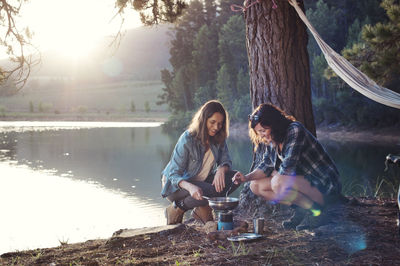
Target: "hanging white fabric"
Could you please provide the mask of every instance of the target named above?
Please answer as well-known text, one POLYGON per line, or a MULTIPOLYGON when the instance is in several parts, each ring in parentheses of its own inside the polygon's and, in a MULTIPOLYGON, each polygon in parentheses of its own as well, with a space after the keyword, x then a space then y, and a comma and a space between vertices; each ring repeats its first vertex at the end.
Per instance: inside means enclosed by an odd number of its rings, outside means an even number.
POLYGON ((294 7, 299 16, 309 29, 323 53, 328 64, 338 76, 344 80, 347 84, 365 96, 375 101, 385 105, 400 109, 400 94, 397 93, 391 90, 378 85, 355 67, 343 57, 337 53, 323 41, 319 34, 311 24, 301 9, 298 5, 296 0, 288 0, 290 4, 294 7))

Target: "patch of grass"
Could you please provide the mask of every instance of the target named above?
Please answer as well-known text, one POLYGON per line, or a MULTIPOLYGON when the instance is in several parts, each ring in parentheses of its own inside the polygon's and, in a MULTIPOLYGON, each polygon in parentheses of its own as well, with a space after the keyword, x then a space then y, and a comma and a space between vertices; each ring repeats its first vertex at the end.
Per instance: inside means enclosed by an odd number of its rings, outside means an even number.
POLYGON ((197 249, 199 250, 193 250, 193 256, 196 258, 201 257, 201 251, 200 253, 201 249, 197 249))
MULTIPOLYGON (((100 110, 105 113, 108 109, 117 111, 118 107, 122 106, 127 110, 131 110, 131 102, 142 103, 148 102, 148 106, 149 110, 159 112, 168 112, 168 105, 156 105, 159 100, 157 96, 162 94, 163 82, 157 81, 128 81, 107 83, 91 85, 76 85, 66 88, 61 88, 50 86, 43 86, 33 89, 26 89, 15 95, 8 97, 0 97, 0 105, 4 106, 8 112, 34 112, 34 104, 43 103, 51 103, 51 107, 57 110, 61 113, 66 112, 77 106, 83 106, 87 107, 87 112, 91 112, 95 110, 100 110)), ((145 106, 137 106, 134 108, 138 111, 146 112, 145 106)), ((41 108, 43 112, 50 107, 45 104, 42 104, 41 108)))
POLYGON ((266 250, 267 254, 267 256, 266 261, 262 264, 268 266, 273 265, 272 263, 273 257, 274 259, 277 255, 277 249, 272 248, 271 250, 266 250))
MULTIPOLYGON (((231 242, 231 251, 233 256, 236 256, 247 255, 250 253, 251 249, 250 247, 247 248, 244 243, 240 241, 238 245, 234 245, 236 244, 232 241, 231 242)), ((217 247, 225 251, 228 251, 228 249, 220 245, 217 247)))
POLYGON ((20 260, 22 259, 18 256, 14 257, 13 257, 11 261, 11 265, 20 265, 20 260))
POLYGON ((371 191, 368 186, 365 186, 360 184, 356 184, 355 181, 352 181, 352 182, 344 184, 342 189, 342 193, 345 195, 349 195, 359 197, 365 197, 369 196, 370 193, 367 192, 371 191))
POLYGON ((38 260, 42 255, 42 254, 43 253, 39 252, 34 255, 32 255, 32 256, 34 260, 38 260))
POLYGON ((62 238, 64 239, 59 240, 61 239, 58 240, 61 246, 69 245, 68 244, 68 240, 70 239, 66 239, 62 238))
POLYGON ((394 181, 388 180, 387 178, 378 176, 376 182, 375 181, 374 196, 376 198, 383 198, 387 197, 391 198, 395 198, 398 192, 399 182, 398 180, 394 181))
POLYGON ((342 192, 344 195, 358 197, 373 197, 378 199, 381 198, 394 198, 397 196, 398 190, 400 183, 400 179, 396 178, 394 179, 389 176, 399 176, 395 174, 385 176, 377 176, 375 181, 371 180, 366 181, 365 184, 356 183, 362 181, 353 180, 350 177, 346 180, 351 180, 342 184, 342 192))

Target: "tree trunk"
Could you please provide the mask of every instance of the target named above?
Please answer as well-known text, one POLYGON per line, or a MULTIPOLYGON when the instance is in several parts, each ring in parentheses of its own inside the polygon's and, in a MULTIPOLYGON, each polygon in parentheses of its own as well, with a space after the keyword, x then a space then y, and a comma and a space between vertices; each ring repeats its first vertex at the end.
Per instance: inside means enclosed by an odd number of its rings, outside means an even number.
MULTIPOLYGON (((310 68, 307 47, 308 37, 305 26, 287 0, 277 1, 278 7, 273 9, 273 0, 261 0, 259 4, 251 6, 245 13, 247 46, 249 62, 250 80, 250 93, 253 109, 262 103, 271 103, 279 107, 289 114, 293 115, 298 120, 303 123, 308 130, 315 135, 315 127, 311 101, 310 68)), ((255 216, 273 213, 278 208, 288 208, 280 205, 271 205, 263 199, 253 194, 247 181, 242 190, 240 196, 240 204, 238 210, 243 211, 255 216)), ((259 149, 255 152, 251 172, 263 160, 265 145, 260 145, 259 149)), ((302 0, 300 6, 304 9, 302 0)))
MULTIPOLYGON (((250 80, 250 92, 253 108, 257 107, 260 103, 271 103, 279 107, 289 114, 293 115, 296 119, 303 123, 309 131, 315 134, 315 126, 311 103, 310 70, 307 48, 308 37, 305 26, 298 16, 294 8, 285 0, 281 1, 277 1, 278 7, 273 9, 273 0, 263 0, 258 4, 251 6, 245 13, 247 46, 249 62, 250 80)), ((302 0, 300 6, 304 9, 302 0)))

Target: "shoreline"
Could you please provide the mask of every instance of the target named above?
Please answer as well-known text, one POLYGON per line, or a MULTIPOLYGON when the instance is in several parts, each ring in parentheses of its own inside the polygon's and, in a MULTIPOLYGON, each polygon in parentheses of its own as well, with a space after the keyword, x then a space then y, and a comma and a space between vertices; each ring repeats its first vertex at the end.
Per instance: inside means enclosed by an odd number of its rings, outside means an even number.
MULTIPOLYGON (((339 126, 317 126, 317 136, 318 140, 331 140, 339 142, 356 142, 373 144, 388 145, 400 145, 400 128, 396 127, 385 128, 377 129, 373 129, 339 126)), ((244 123, 240 124, 232 124, 230 128, 230 137, 235 138, 248 138, 248 125, 244 123)))
POLYGON ((17 113, 0 116, 0 121, 45 121, 49 122, 54 121, 68 121, 73 122, 77 121, 110 122, 163 122, 167 121, 169 113, 165 112, 160 112, 152 111, 147 113, 145 112, 136 112, 131 114, 115 113, 106 114, 92 113, 83 114, 65 113, 56 114, 50 113, 17 113))
POLYGON ((342 126, 337 127, 323 127, 317 128, 317 133, 318 139, 327 139, 334 140, 340 142, 347 142, 351 141, 356 142, 362 142, 374 144, 395 145, 397 146, 400 145, 400 128, 395 127, 387 128, 376 129, 354 128, 346 128, 342 126))
MULTIPOLYGON (((21 122, 25 121, 34 122, 116 122, 156 122, 163 123, 168 120, 168 113, 164 112, 153 112, 148 113, 142 112, 138 112, 130 114, 120 114, 116 113, 110 114, 100 114, 96 113, 84 114, 71 114, 67 113, 61 114, 48 114, 44 113, 40 114, 36 113, 32 114, 19 113, 12 115, 0 116, 0 121, 15 122, 21 122)), ((374 128, 339 126, 335 125, 331 126, 322 126, 316 125, 317 129, 316 131, 318 140, 332 140, 338 142, 355 142, 382 145, 391 145, 400 146, 400 127, 374 128)), ((235 139, 248 139, 248 127, 247 123, 231 123, 229 136, 235 139)))

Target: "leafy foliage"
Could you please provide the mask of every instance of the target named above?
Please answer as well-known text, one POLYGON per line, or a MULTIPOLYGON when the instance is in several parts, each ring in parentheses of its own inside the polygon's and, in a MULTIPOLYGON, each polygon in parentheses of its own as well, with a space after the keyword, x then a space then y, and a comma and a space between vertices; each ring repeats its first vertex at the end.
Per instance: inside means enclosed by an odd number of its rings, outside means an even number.
MULTIPOLYGON (((182 119, 179 123, 185 123, 186 114, 191 113, 207 100, 217 98, 223 102, 234 121, 245 121, 246 107, 248 101, 248 62, 245 44, 245 29, 242 16, 229 12, 229 6, 235 2, 224 0, 217 2, 210 0, 196 0, 189 3, 187 9, 183 10, 181 17, 173 16, 178 13, 171 13, 171 21, 177 21, 171 33, 173 37, 170 51, 172 70, 162 70, 162 80, 165 86, 158 102, 168 104, 174 119, 182 119)), ((352 60, 353 64, 359 67, 373 79, 390 88, 399 88, 399 22, 398 0, 310 0, 305 2, 307 16, 326 42, 338 52, 342 50, 344 55, 352 60)), ((400 123, 400 118, 394 109, 375 103, 354 91, 337 78, 329 68, 318 46, 311 36, 308 48, 311 65, 313 105, 317 123, 337 123, 355 125, 391 125, 400 123)), ((119 1, 124 5, 128 3, 135 4, 138 10, 152 10, 153 6, 146 2, 119 1)), ((154 24, 160 21, 160 13, 152 12, 154 24)))
POLYGON ((233 120, 239 121, 251 107, 248 94, 249 79, 247 65, 247 55, 245 43, 245 30, 243 18, 236 15, 223 13, 220 6, 216 6, 215 2, 210 0, 201 1, 197 0, 191 2, 171 32, 173 38, 171 42, 170 59, 172 70, 164 69, 161 74, 164 85, 163 92, 159 97, 159 104, 168 104, 172 114, 166 127, 173 127, 182 128, 182 124, 188 124, 191 117, 186 115, 193 112, 208 100, 217 98, 223 103, 233 120), (248 104, 249 108, 242 107, 244 103, 248 104), (180 119, 179 123, 171 120, 180 119))
POLYGON ((397 91, 400 92, 400 27, 400 5, 395 3, 395 0, 385 0, 380 4, 385 10, 389 19, 389 21, 385 23, 379 22, 375 25, 365 25, 362 30, 362 38, 363 42, 355 43, 351 49, 345 49, 343 52, 344 56, 356 65, 370 77, 382 85, 397 91))
POLYGON ((116 5, 119 9, 119 13, 122 14, 126 7, 131 7, 136 10, 140 12, 141 20, 143 24, 148 25, 158 24, 164 22, 173 22, 181 15, 183 10, 186 6, 186 2, 179 0, 164 0, 160 1, 156 0, 116 0, 116 5))
MULTIPOLYGON (((371 78, 382 85, 395 90, 399 88, 400 57, 399 18, 399 5, 392 0, 377 1, 373 0, 361 1, 341 1, 319 0, 306 10, 311 22, 327 43, 337 51, 343 49, 342 54, 371 78), (348 28, 342 28, 344 21, 348 28), (377 23, 373 27, 371 23, 377 23), (387 13, 386 18, 383 11, 387 13)), ((322 54, 311 44, 309 48, 310 59, 312 68, 312 86, 314 114, 317 123, 368 126, 392 126, 400 123, 400 118, 397 110, 374 102, 356 92, 339 79, 333 71, 329 68, 322 54)))

